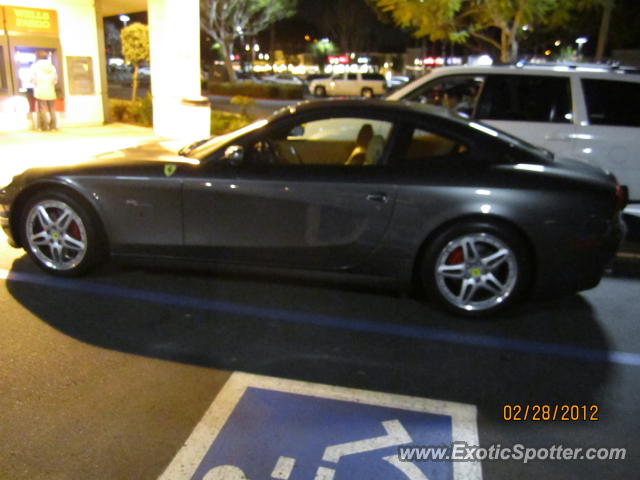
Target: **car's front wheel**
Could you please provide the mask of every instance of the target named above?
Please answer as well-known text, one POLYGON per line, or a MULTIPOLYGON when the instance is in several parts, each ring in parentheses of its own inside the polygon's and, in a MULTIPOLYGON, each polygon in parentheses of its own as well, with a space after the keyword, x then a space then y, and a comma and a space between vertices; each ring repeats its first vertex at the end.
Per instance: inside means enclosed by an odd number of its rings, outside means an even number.
POLYGON ((361 96, 364 98, 368 99, 373 98, 374 94, 373 95, 373 90, 370 88, 363 88, 361 92, 361 96))
POLYGON ((531 270, 528 252, 519 236, 509 228, 482 222, 470 222, 450 227, 440 234, 426 249, 422 264, 421 275, 423 284, 430 298, 448 310, 460 315, 471 316, 487 316, 503 310, 515 304, 524 294, 528 288, 531 270))
POLYGON ((23 246, 34 261, 40 268, 50 273, 62 276, 77 276, 97 264, 102 257, 103 246, 94 216, 79 202, 72 196, 63 191, 47 190, 34 196, 27 202, 23 211, 21 226, 23 246))

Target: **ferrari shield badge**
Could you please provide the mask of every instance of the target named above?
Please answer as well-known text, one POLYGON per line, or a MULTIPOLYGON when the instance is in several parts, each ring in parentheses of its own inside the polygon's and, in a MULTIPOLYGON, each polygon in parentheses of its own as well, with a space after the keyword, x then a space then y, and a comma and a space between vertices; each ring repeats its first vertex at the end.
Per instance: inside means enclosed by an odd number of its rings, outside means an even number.
POLYGON ((177 168, 175 164, 168 164, 164 166, 164 172, 165 176, 169 177, 173 175, 175 172, 177 168))

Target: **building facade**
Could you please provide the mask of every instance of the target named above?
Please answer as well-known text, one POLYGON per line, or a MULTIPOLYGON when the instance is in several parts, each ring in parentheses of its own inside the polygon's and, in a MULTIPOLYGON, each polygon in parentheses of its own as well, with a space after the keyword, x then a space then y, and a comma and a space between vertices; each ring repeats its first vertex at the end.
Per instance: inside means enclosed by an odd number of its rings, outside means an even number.
POLYGON ((32 129, 35 106, 29 72, 37 51, 46 51, 58 72, 56 111, 62 126, 98 125, 107 121, 107 88, 103 20, 105 16, 144 11, 148 11, 150 38, 154 128, 158 134, 172 137, 208 135, 209 119, 191 100, 200 98, 200 38, 199 1, 192 0, 10 0, 10 4, 0 4, 0 132, 32 129))

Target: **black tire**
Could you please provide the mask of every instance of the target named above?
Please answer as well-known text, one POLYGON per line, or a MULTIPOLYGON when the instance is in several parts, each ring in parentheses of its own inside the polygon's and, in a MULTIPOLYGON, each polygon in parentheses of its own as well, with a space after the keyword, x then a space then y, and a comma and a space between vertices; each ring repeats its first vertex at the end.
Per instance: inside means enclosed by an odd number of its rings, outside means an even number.
POLYGON ((373 89, 366 87, 361 90, 361 95, 363 98, 370 99, 374 97, 373 89))
POLYGON ((21 212, 20 225, 21 242, 26 251, 39 268, 50 274, 66 277, 79 276, 100 263, 106 256, 106 243, 94 213, 71 194, 61 189, 48 189, 37 193, 27 200, 21 212))
POLYGON ((326 97, 326 91, 325 87, 321 86, 316 86, 314 89, 314 95, 317 97, 326 97))
POLYGON ((506 226, 486 222, 474 221, 450 226, 440 233, 425 249, 420 268, 420 276, 423 287, 431 300, 450 312, 467 317, 487 317, 508 309, 517 304, 528 291, 531 279, 531 264, 530 255, 520 235, 506 226))

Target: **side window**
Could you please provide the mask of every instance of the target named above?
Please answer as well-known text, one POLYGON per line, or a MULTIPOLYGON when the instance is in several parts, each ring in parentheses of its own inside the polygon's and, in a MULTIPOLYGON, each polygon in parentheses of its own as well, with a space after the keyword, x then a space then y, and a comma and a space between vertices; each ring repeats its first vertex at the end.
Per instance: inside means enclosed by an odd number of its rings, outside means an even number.
POLYGON ((590 124, 595 125, 629 126, 636 127, 640 126, 640 118, 638 114, 640 107, 640 83, 603 80, 583 79, 582 83, 590 124))
POLYGON ((455 155, 459 155, 464 153, 468 150, 466 146, 450 138, 421 129, 416 128, 413 133, 412 137, 405 156, 406 161, 415 162, 427 161, 433 158, 455 155))
POLYGON ((480 76, 466 75, 459 75, 442 78, 428 83, 410 94, 406 99, 412 101, 436 106, 445 108, 454 113, 460 114, 464 116, 470 117, 474 110, 479 92, 484 82, 484 77, 480 76))
POLYGON ((353 81, 357 80, 357 74, 353 73, 349 73, 347 76, 347 80, 353 81))
POLYGON ((392 123, 375 119, 340 117, 316 120, 296 125, 284 132, 256 142, 251 148, 251 163, 256 164, 301 165, 329 165, 351 167, 376 165, 380 162, 392 128, 392 123))
POLYGON ((475 114, 476 119, 561 123, 570 123, 572 119, 570 84, 569 78, 521 75, 488 75, 475 114))

